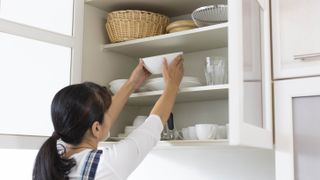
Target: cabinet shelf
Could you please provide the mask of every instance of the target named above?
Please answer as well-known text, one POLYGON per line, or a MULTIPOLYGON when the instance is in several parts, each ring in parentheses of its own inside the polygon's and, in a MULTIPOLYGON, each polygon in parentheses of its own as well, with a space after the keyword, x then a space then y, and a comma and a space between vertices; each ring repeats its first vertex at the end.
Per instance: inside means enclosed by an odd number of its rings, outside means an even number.
MULTIPOLYGON (((169 149, 176 148, 227 148, 225 147, 236 148, 234 147, 229 145, 229 143, 228 139, 219 139, 217 140, 176 140, 164 141, 160 141, 155 148, 158 149, 166 149, 171 148, 169 149)), ((99 145, 99 147, 108 147, 118 142, 110 141, 104 141, 106 142, 101 142, 99 145)))
MULTIPOLYGON (((206 101, 211 100, 222 99, 226 99, 228 96, 228 90, 229 86, 227 85, 216 85, 212 86, 207 86, 193 87, 181 89, 178 94, 176 101, 177 103, 182 102, 206 101)), ((159 91, 155 91, 145 92, 135 93, 130 96, 128 102, 128 104, 135 105, 151 105, 155 103, 162 94, 164 92, 161 90, 159 91)))
POLYGON ((195 9, 200 8, 198 7, 214 4, 226 4, 227 0, 203 0, 199 1, 191 0, 163 0, 159 1, 141 0, 129 0, 131 1, 125 0, 86 0, 85 2, 88 4, 98 8, 106 11, 109 12, 116 10, 132 9, 145 10, 153 12, 161 13, 171 17, 176 16, 192 13, 195 9))
POLYGON ((228 28, 228 23, 220 23, 222 24, 213 25, 184 31, 173 33, 138 39, 117 43, 104 45, 103 48, 106 51, 110 51, 126 55, 132 57, 137 57, 135 58, 150 56, 167 53, 181 51, 187 53, 205 50, 220 48, 228 46, 228 40, 227 36, 228 28), (207 39, 210 38, 210 40, 207 39))

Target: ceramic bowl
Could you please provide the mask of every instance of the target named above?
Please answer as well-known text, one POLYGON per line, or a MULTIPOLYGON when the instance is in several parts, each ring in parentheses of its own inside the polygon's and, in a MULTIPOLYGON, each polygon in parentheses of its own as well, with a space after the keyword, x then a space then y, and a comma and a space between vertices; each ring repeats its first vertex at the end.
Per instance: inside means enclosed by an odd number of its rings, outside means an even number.
POLYGON ((186 140, 190 140, 191 139, 189 133, 189 129, 187 128, 182 128, 181 133, 182 131, 183 139, 186 140))
POLYGON ((196 128, 194 126, 190 126, 189 128, 188 126, 189 133, 188 131, 189 135, 190 140, 197 140, 198 138, 197 139, 196 128))
POLYGON ((215 139, 217 132, 218 125, 214 124, 197 124, 196 126, 195 124, 197 138, 200 140, 204 140, 215 139))
POLYGON ((184 53, 182 52, 176 52, 174 53, 166 54, 149 57, 142 58, 143 62, 144 62, 144 66, 150 73, 155 74, 161 74, 162 72, 162 66, 164 58, 166 58, 169 65, 170 64, 171 64, 178 55, 182 55, 184 53))
POLYGON ((109 83, 110 89, 113 94, 115 94, 123 85, 127 80, 128 79, 116 79, 118 80, 114 80, 109 83))

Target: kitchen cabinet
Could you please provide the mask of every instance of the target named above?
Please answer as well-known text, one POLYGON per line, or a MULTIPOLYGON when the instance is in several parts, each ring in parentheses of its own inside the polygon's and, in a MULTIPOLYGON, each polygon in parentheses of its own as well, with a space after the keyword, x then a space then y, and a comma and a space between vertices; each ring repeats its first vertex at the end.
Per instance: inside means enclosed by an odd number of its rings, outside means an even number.
MULTIPOLYGON (((175 127, 179 129, 201 123, 229 124, 229 140, 191 141, 184 140, 168 142, 162 142, 163 146, 198 146, 232 145, 265 148, 271 149, 273 145, 272 135, 271 86, 269 12, 269 0, 243 0, 239 1, 211 0, 196 1, 192 0, 159 0, 155 1, 141 0, 111 0, 107 1, 99 0, 86 0, 84 10, 84 28, 82 74, 82 81, 93 81, 102 85, 107 85, 111 80, 129 77, 130 73, 137 64, 138 58, 178 51, 184 51, 185 75, 198 77, 204 86, 180 89, 173 112, 175 121, 175 127), (141 9, 161 13, 169 16, 173 20, 189 18, 192 11, 201 6, 214 4, 217 3, 228 3, 228 22, 190 30, 122 42, 114 44, 109 43, 105 28, 105 17, 108 12, 121 9, 141 9), (228 84, 209 86, 205 85, 203 68, 206 56, 221 56, 226 59, 228 66, 228 84)), ((162 91, 133 93, 113 130, 110 135, 115 136, 123 131, 124 127, 131 124, 135 116, 148 113, 156 100, 161 95, 162 91)))
POLYGON ((283 79, 297 77, 315 76, 320 75, 320 24, 318 23, 320 15, 319 9, 320 5, 320 1, 316 0, 298 1, 300 0, 271 0, 272 8, 272 25, 273 47, 273 55, 274 79, 283 79))
POLYGON ((279 81, 275 82, 275 149, 276 171, 276 180, 284 180, 304 179, 313 180, 320 179, 320 175, 319 171, 320 165, 320 135, 319 131, 320 123, 320 115, 319 111, 320 103, 320 87, 316 85, 320 83, 320 77, 315 77, 311 78, 305 78, 279 81))

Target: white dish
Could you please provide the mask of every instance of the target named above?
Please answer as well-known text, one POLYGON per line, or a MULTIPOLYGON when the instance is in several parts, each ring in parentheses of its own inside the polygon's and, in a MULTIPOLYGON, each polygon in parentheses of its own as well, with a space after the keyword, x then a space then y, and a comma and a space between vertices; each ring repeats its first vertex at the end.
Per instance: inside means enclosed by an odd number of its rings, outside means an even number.
POLYGON ((220 4, 218 5, 212 5, 201 7, 193 11, 192 15, 191 16, 195 24, 199 27, 200 27, 217 24, 217 23, 226 22, 228 19, 228 5, 220 4))
POLYGON ((178 55, 182 55, 184 53, 182 52, 176 52, 174 53, 166 54, 149 57, 142 58, 143 62, 144 62, 144 66, 150 73, 155 74, 161 74, 162 72, 162 66, 164 58, 166 58, 169 65, 170 64, 171 64, 178 55))
POLYGON ((189 128, 182 128, 181 133, 182 131, 183 139, 186 140, 191 140, 189 133, 189 128))
POLYGON ((217 133, 218 125, 214 124, 197 124, 196 126, 195 124, 197 138, 200 140, 216 139, 215 138, 217 133))
POLYGON ((110 89, 113 94, 115 94, 123 85, 127 80, 128 79, 116 79, 118 80, 114 80, 109 83, 110 89))
POLYGON ((197 140, 198 138, 197 139, 196 128, 194 126, 190 126, 189 128, 188 126, 189 133, 188 131, 189 135, 190 140, 197 140))
MULTIPOLYGON (((114 94, 118 91, 120 90, 120 89, 128 79, 118 79, 111 81, 109 84, 110 89, 113 94, 114 94)), ((140 86, 140 88, 135 91, 137 92, 141 92, 148 91, 148 89, 146 89, 146 88, 142 86, 141 88, 140 86)))
MULTIPOLYGON (((161 76, 161 78, 156 78, 148 80, 145 84, 146 87, 151 90, 164 90, 165 86, 164 80, 161 76)), ((201 86, 201 85, 200 81, 196 78, 194 77, 190 77, 184 76, 182 80, 180 86, 180 88, 184 88, 191 87, 201 86)))

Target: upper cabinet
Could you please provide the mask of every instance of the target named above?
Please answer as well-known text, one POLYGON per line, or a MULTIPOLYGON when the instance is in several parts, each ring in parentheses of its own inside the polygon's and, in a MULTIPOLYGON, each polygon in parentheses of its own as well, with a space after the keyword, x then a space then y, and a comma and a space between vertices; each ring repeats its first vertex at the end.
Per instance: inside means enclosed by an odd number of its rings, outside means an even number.
MULTIPOLYGON (((273 148, 272 133, 271 90, 270 49, 269 0, 213 0, 203 0, 199 1, 189 0, 158 0, 154 1, 144 0, 112 0, 108 1, 98 0, 87 0, 84 15, 84 51, 82 81, 94 81, 104 85, 115 79, 127 78, 138 62, 138 58, 143 57, 180 51, 184 52, 184 59, 185 75, 198 78, 202 84, 198 87, 182 88, 178 94, 178 98, 173 110, 176 128, 181 129, 200 124, 217 124, 222 125, 229 124, 229 137, 227 141, 212 140, 203 142, 199 140, 185 141, 189 146, 196 145, 198 141, 203 145, 223 142, 228 145, 267 148, 273 148), (200 7, 219 3, 228 4, 228 22, 167 34, 115 43, 110 43, 105 30, 105 15, 115 10, 137 9, 161 13, 169 16, 171 21, 183 19, 191 19, 191 12, 200 7), (216 85, 206 85, 204 71, 204 65, 208 56, 218 56, 224 58, 226 76, 224 84, 216 85)), ((130 125, 135 116, 149 113, 153 104, 162 93, 162 91, 148 91, 133 94, 130 98, 125 110, 111 132, 111 136, 116 136, 123 131, 125 126, 130 125)), ((184 141, 179 142, 172 145, 183 145, 184 141)))
POLYGON ((320 75, 320 24, 318 23, 320 15, 319 6, 320 8, 320 1, 316 0, 301 1, 299 0, 271 0, 272 8, 272 24, 273 46, 273 54, 274 76, 275 79, 280 79, 298 77, 320 75))

